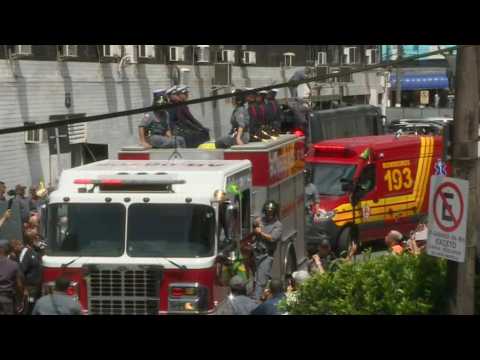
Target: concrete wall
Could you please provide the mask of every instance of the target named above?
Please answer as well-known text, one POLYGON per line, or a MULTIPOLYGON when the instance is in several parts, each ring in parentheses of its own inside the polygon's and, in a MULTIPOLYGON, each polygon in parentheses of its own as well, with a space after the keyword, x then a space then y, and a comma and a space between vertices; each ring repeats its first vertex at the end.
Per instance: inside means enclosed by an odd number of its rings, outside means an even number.
MULTIPOLYGON (((118 64, 21 60, 15 61, 1 60, 0 65, 0 128, 4 128, 22 125, 26 120, 41 123, 48 122, 49 116, 73 113, 84 113, 94 115, 143 107, 151 104, 151 93, 153 89, 170 87, 173 83, 169 76, 170 72, 167 65, 143 64, 131 65, 119 70, 118 64), (65 95, 68 91, 72 96, 72 104, 70 108, 65 108, 65 95)), ((46 137, 43 143, 38 145, 25 144, 23 132, 9 135, 0 135, 0 179, 6 182, 9 188, 18 183, 29 185, 44 180, 50 182, 50 172, 56 173, 56 159, 50 162, 46 137)), ((116 153, 122 146, 137 144, 137 127, 142 115, 104 120, 88 124, 88 143, 99 144, 108 144, 110 158, 116 158, 116 153)), ((232 77, 234 86, 258 87, 287 81, 297 68, 234 67, 232 77)), ((231 100, 222 100, 217 102, 205 103, 191 106, 192 113, 207 127, 211 129, 211 137, 218 137, 230 130, 231 100)), ((181 67, 190 69, 187 85, 191 87, 191 98, 210 96, 214 71, 213 66, 186 66, 181 67)), ((349 86, 352 95, 362 91, 366 86, 353 84, 349 86)), ((61 167, 70 167, 70 154, 61 156, 61 167)), ((286 97, 286 89, 281 89, 278 98, 286 97)), ((219 95, 231 89, 224 89, 218 91, 219 95)), ((363 81, 358 75, 354 75, 359 81, 363 81)))

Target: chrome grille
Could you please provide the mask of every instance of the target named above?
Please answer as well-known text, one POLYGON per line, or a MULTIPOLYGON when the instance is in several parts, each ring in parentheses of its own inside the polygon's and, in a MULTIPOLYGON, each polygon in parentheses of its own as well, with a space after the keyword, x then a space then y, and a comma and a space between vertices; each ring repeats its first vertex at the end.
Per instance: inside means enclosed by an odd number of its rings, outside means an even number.
POLYGON ((150 269, 117 267, 112 266, 108 268, 102 266, 88 271, 88 291, 89 313, 96 315, 115 315, 128 314, 135 315, 139 314, 149 315, 153 315, 158 313, 160 275, 162 271, 150 269))

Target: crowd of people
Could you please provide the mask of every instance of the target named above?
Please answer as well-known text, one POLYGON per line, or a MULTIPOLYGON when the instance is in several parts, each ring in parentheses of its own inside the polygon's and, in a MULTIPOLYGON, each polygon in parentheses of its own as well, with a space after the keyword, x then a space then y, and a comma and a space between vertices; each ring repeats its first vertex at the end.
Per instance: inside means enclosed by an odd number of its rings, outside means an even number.
MULTIPOLYGON (((188 100, 190 92, 188 86, 177 85, 167 89, 158 89, 153 92, 153 105, 159 106, 169 104, 181 104, 171 109, 158 109, 146 114, 139 126, 139 136, 140 144, 145 148, 196 148, 200 145, 210 140, 210 130, 202 125, 193 115, 187 104, 182 104, 188 100)), ((233 104, 234 108, 231 118, 231 129, 228 135, 222 137, 215 142, 216 148, 227 148, 233 145, 241 145, 253 141, 258 141, 273 134, 281 131, 282 123, 282 109, 276 99, 277 89, 257 92, 250 88, 234 89, 233 104)))
MULTIPOLYGON (((0 315, 23 315, 49 313, 68 313, 79 308, 68 303, 73 300, 62 301, 62 297, 58 295, 54 296, 59 297, 57 311, 48 311, 49 301, 44 300, 40 301, 42 293, 42 259, 46 246, 43 230, 41 224, 41 208, 46 204, 48 191, 43 184, 31 186, 27 195, 25 186, 17 185, 14 190, 8 191, 4 182, 0 182, 0 204, 7 204, 6 209, 0 216, 0 231, 10 221, 14 221, 13 209, 17 210, 18 220, 21 224, 21 230, 18 236, 7 239, 0 238, 0 315)), ((65 279, 59 278, 55 286, 56 292, 62 292, 65 287, 65 279)))

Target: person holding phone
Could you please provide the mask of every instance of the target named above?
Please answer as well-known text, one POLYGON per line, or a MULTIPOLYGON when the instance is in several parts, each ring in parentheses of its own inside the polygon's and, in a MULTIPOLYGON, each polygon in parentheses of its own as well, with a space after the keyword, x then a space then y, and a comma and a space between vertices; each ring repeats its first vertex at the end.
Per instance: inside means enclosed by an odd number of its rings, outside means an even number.
POLYGON ((2 181, 0 181, 0 203, 8 201, 7 200, 5 196, 6 190, 6 186, 4 182, 2 181))
POLYGON ((12 215, 11 208, 11 201, 9 204, 9 208, 4 212, 0 218, 0 230, 6 221, 7 223, 8 219, 10 219, 12 215))

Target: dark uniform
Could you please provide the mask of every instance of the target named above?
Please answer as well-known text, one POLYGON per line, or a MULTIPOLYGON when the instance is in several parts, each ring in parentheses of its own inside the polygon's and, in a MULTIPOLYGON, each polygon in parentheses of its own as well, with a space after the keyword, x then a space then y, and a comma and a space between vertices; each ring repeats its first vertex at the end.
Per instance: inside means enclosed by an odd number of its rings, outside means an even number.
POLYGON ((189 148, 197 148, 201 144, 207 142, 210 138, 208 129, 204 128, 202 124, 196 119, 190 111, 189 107, 183 104, 175 109, 176 126, 174 130, 175 133, 181 133, 185 139, 186 145, 189 148))
POLYGON ((249 128, 250 126, 250 117, 248 111, 244 105, 240 105, 235 108, 232 114, 231 119, 231 124, 232 128, 229 135, 221 138, 216 141, 216 148, 228 148, 236 144, 235 138, 238 128, 243 128, 242 140, 246 145, 250 140, 249 128))
POLYGON ((265 106, 266 114, 266 119, 267 125, 275 129, 280 129, 281 127, 281 110, 276 100, 272 99, 274 100, 267 100, 267 102, 265 106))
POLYGON ((273 241, 267 241, 261 236, 256 235, 256 241, 259 243, 256 245, 255 258, 255 264, 256 268, 255 275, 255 297, 258 301, 260 299, 266 287, 268 282, 271 278, 271 271, 273 263, 273 256, 275 252, 278 241, 280 241, 282 236, 283 226, 279 220, 275 218, 269 222, 266 217, 262 217, 260 223, 263 232, 271 236, 273 241))
POLYGON ((2 256, 0 259, 0 315, 15 315, 15 303, 16 289, 17 279, 21 271, 18 264, 11 260, 6 257, 2 256))
POLYGON ((29 295, 29 307, 26 312, 31 313, 34 303, 37 301, 41 294, 42 272, 42 267, 40 255, 34 250, 27 247, 25 247, 20 254, 19 259, 19 265, 24 277, 25 285, 28 291, 29 295))
POLYGON ((171 130, 170 121, 167 111, 160 111, 158 112, 150 112, 145 115, 142 121, 139 126, 145 128, 149 135, 148 140, 153 148, 169 148, 174 147, 176 142, 177 147, 185 147, 185 141, 183 137, 167 137, 166 134, 168 130, 171 130))

